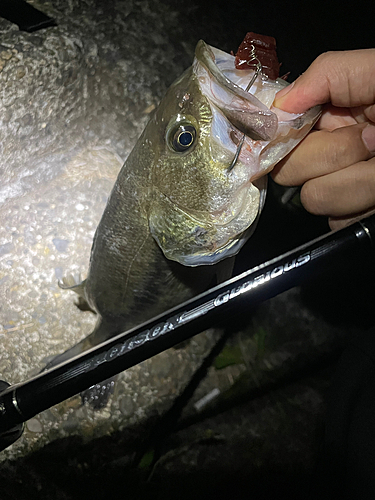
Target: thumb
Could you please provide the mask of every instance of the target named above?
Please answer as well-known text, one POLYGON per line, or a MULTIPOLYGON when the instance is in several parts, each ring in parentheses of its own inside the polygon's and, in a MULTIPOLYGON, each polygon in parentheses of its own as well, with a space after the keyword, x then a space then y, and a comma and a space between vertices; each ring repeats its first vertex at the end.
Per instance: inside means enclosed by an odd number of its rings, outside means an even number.
POLYGON ((274 102, 274 106, 292 113, 301 113, 316 105, 329 102, 338 107, 350 107, 375 104, 375 49, 358 50, 335 52, 328 52, 321 55, 312 63, 305 73, 289 86, 277 93, 274 102))

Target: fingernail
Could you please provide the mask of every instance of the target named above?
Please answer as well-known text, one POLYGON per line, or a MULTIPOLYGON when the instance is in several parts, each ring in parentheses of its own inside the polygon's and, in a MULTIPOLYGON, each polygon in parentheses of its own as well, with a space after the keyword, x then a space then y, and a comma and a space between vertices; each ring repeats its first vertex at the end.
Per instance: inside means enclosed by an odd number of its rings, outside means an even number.
POLYGON ((276 107, 280 107, 280 103, 281 104, 283 99, 291 90, 294 86, 295 85, 295 81, 289 85, 278 92, 275 96, 274 103, 272 104, 276 107))
POLYGON ((371 153, 375 153, 375 125, 368 124, 363 130, 362 133, 362 139, 364 143, 367 148, 371 153))

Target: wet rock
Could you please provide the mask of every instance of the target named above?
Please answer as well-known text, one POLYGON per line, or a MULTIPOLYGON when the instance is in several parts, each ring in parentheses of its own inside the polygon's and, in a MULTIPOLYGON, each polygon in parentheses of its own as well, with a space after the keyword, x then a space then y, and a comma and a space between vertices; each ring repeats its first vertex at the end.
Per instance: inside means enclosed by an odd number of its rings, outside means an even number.
POLYGON ((60 252, 66 252, 68 248, 69 242, 68 240, 61 239, 57 238, 53 238, 52 241, 56 249, 60 252))
POLYGON ((43 431, 43 427, 40 421, 36 418, 32 418, 26 423, 27 429, 31 432, 35 433, 39 433, 43 431))

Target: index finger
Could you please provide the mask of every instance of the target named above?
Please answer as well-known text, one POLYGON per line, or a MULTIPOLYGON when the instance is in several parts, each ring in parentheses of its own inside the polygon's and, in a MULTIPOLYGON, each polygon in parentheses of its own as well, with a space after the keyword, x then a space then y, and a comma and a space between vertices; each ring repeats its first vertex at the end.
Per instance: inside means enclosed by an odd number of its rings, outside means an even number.
POLYGON ((375 104, 375 48, 349 51, 327 52, 320 55, 300 77, 292 84, 276 94, 274 106, 292 113, 301 113, 316 105, 329 102, 338 107, 352 107, 375 104))

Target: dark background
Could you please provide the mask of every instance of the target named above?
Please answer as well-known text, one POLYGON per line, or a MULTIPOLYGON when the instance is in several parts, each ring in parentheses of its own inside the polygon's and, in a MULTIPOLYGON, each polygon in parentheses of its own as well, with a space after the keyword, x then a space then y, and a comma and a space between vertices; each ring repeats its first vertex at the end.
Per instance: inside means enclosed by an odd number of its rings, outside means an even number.
POLYGON ((179 20, 182 33, 180 40, 176 40, 177 44, 184 38, 192 41, 202 38, 210 44, 227 51, 236 50, 248 30, 272 36, 276 38, 279 60, 282 64, 281 73, 290 72, 290 82, 305 70, 308 66, 320 53, 331 50, 347 50, 374 47, 374 32, 372 21, 375 9, 372 2, 364 1, 349 3, 330 1, 288 1, 282 2, 272 1, 207 1, 199 2, 194 0, 189 2, 170 2, 180 13, 179 20))

